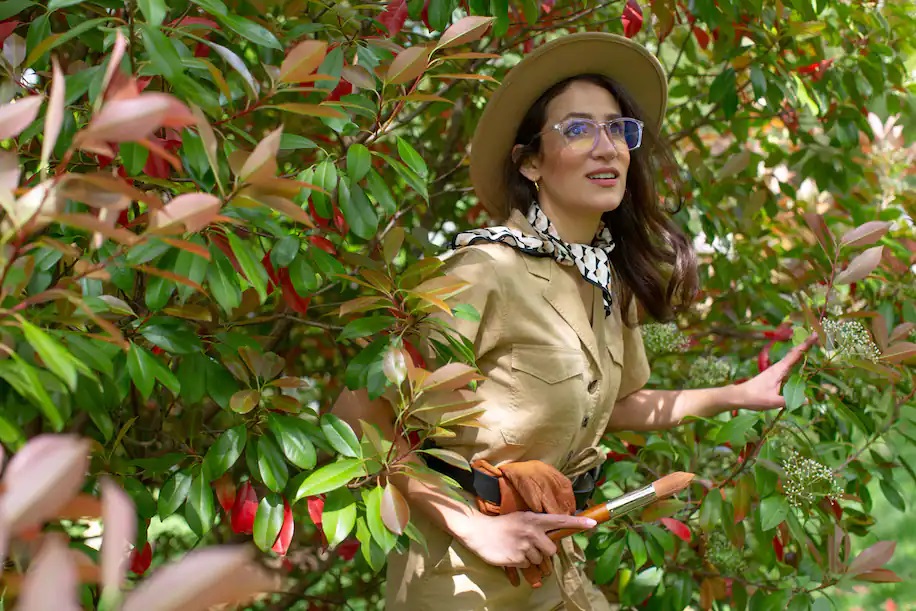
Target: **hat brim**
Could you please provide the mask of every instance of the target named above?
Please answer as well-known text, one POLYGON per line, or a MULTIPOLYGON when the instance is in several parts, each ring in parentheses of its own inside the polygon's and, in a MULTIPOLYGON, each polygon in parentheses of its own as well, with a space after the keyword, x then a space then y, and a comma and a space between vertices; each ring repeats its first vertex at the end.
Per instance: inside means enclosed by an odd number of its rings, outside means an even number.
POLYGON ((490 216, 502 221, 509 196, 505 183, 504 168, 513 146, 521 122, 528 110, 547 89, 566 79, 585 74, 603 75, 621 84, 639 106, 648 127, 659 130, 667 103, 667 80, 658 59, 640 45, 624 37, 608 33, 591 32, 567 35, 542 45, 515 65, 491 97, 475 129, 470 154, 470 177, 477 196, 490 216))

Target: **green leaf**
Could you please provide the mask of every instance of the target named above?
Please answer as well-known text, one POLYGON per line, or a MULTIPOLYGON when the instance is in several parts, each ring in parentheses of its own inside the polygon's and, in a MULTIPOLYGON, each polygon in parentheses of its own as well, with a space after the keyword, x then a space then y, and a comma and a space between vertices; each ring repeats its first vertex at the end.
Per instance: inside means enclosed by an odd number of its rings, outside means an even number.
POLYGON ((364 145, 360 143, 355 143, 348 148, 347 155, 347 174, 352 184, 362 180, 367 174, 371 168, 371 155, 368 148, 364 145))
POLYGON ((78 372, 92 378, 96 377, 87 366, 74 358, 63 344, 41 329, 22 319, 21 326, 26 340, 39 355, 47 368, 52 371, 55 375, 67 384, 71 391, 76 389, 78 372))
POLYGON ((171 40, 157 28, 146 24, 140 24, 139 28, 144 45, 155 70, 170 82, 181 79, 183 75, 183 67, 181 59, 171 40))
POLYGON ((157 511, 157 505, 151 494, 149 489, 138 479, 131 477, 126 477, 121 483, 125 490, 134 502, 138 515, 143 519, 149 520, 155 516, 157 511))
POLYGON ((397 145, 398 153, 402 161, 418 176, 422 179, 428 178, 428 169, 426 163, 416 150, 403 138, 397 137, 397 145))
POLYGON ((84 1, 85 0, 50 0, 48 4, 48 12, 53 11, 58 9, 76 5, 84 1))
POLYGON ((355 184, 349 188, 345 182, 341 182, 338 189, 338 204, 353 233, 360 238, 367 240, 371 239, 376 233, 379 221, 378 216, 373 205, 360 186, 355 184))
POLYGON ((34 67, 33 65, 50 51, 67 42, 97 28, 111 20, 108 16, 103 18, 92 19, 84 21, 75 26, 64 31, 64 32, 45 37, 41 41, 38 45, 33 47, 29 45, 30 51, 21 68, 34 67))
POLYGON ((645 542, 639 534, 639 533, 632 529, 627 531, 627 548, 629 549, 634 561, 634 566, 637 570, 644 565, 648 558, 648 554, 645 542))
POLYGON ((281 135, 279 150, 284 151, 292 150, 311 149, 317 148, 317 144, 313 140, 297 134, 289 134, 285 133, 281 135))
POLYGON ((192 0, 194 4, 199 6, 212 15, 217 16, 227 15, 228 10, 224 3, 219 0, 192 0))
POLYGON ((472 306, 468 304, 458 304, 452 308, 452 312, 455 317, 466 320, 475 322, 479 322, 481 318, 479 312, 472 306))
POLYGON ((240 425, 224 431, 217 440, 208 450, 203 460, 202 473, 211 481, 217 479, 233 466, 243 452, 247 439, 247 430, 245 425, 240 425))
POLYGON ((145 147, 139 144, 132 142, 121 142, 119 148, 120 156, 125 169, 129 176, 137 176, 141 174, 148 158, 149 150, 145 147))
POLYGON ((155 317, 148 320, 140 329, 140 334, 151 343, 171 354, 190 354, 202 351, 203 347, 196 331, 187 323, 179 319, 163 317, 155 317))
MULTIPOLYGON (((338 184, 338 175, 336 167, 332 162, 326 159, 316 166, 311 182, 329 193, 333 193, 338 184)), ((323 193, 315 190, 311 195, 311 200, 318 215, 324 218, 331 218, 333 211, 331 207, 329 197, 323 193)))
POLYGON ((267 295, 266 290, 268 279, 267 273, 263 266, 255 255, 250 244, 244 241, 233 232, 228 232, 227 237, 232 250, 246 278, 256 291, 262 304, 266 301, 267 295))
POLYGON ((359 441, 355 433, 347 423, 335 415, 330 413, 326 413, 321 416, 320 421, 321 428, 326 438, 332 447, 339 453, 344 456, 355 458, 359 457, 361 453, 361 449, 359 441))
POLYGON ((91 368, 109 377, 114 377, 113 356, 121 351, 112 344, 100 340, 84 337, 74 333, 66 334, 66 342, 74 357, 91 368))
POLYGON ((168 8, 164 0, 138 0, 138 5, 147 23, 154 26, 160 26, 167 12, 168 8))
POLYGON ((723 501, 718 489, 713 489, 707 493, 703 500, 700 510, 699 521, 701 529, 707 532, 714 530, 720 526, 723 513, 722 505, 723 501))
POLYGON ((762 69, 757 64, 750 65, 750 77, 753 88, 755 98, 761 98, 765 96, 767 89, 767 83, 766 76, 762 69))
POLYGON ((321 284, 321 278, 310 264, 305 256, 299 255, 292 262, 289 267, 290 279, 296 292, 301 296, 306 296, 311 294, 317 290, 321 284))
POLYGON ((793 374, 787 381, 784 386, 782 393, 786 403, 786 407, 790 412, 805 404, 805 380, 798 374, 793 374))
POLYGON ((131 379, 143 398, 148 399, 151 395, 155 380, 152 361, 154 357, 144 349, 135 344, 131 344, 127 359, 127 368, 131 379))
POLYGON ((626 541, 625 537, 621 536, 615 542, 611 543, 597 561, 595 569, 595 581, 598 585, 608 583, 616 576, 619 569, 626 541))
POLYGON ((226 314, 229 314, 241 304, 241 292, 235 271, 229 258, 215 245, 210 245, 211 263, 207 270, 207 283, 214 298, 226 314))
POLYGON ((367 184, 371 194, 378 204, 387 215, 393 215, 397 210, 397 204, 393 197, 386 181, 373 169, 367 174, 367 184))
POLYGON ((271 491, 280 493, 286 485, 288 480, 288 470, 283 456, 276 444, 270 437, 265 436, 258 439, 257 444, 257 450, 258 466, 262 481, 271 491))
POLYGON ((325 493, 345 485, 358 476, 366 474, 361 460, 352 459, 343 459, 326 465, 307 476, 298 487, 293 502, 300 500, 305 497, 325 493))
POLYGON ((770 496, 762 500, 760 506, 760 510, 761 528, 765 531, 769 531, 777 526, 787 518, 789 511, 789 507, 785 498, 781 496, 770 496))
POLYGON ((253 538, 256 545, 263 551, 269 551, 278 537, 284 518, 284 506, 283 499, 277 494, 270 493, 264 496, 259 503, 253 527, 253 538))
POLYGON ((192 479, 189 473, 185 471, 177 471, 165 482, 160 490, 158 500, 158 514, 160 519, 164 519, 175 513, 186 500, 190 490, 192 479))
POLYGON ((209 482, 204 475, 200 474, 192 479, 185 506, 185 517, 191 530, 200 537, 207 533, 212 528, 215 517, 216 517, 213 492, 209 482))
POLYGON ((290 417, 281 417, 271 412, 268 416, 268 426, 276 438, 281 450, 289 462, 301 469, 308 470, 313 469, 317 462, 317 452, 308 435, 303 428, 294 424, 298 419, 290 417))
POLYGON ((375 316, 359 318, 352 321, 345 326, 338 337, 338 341, 348 340, 373 335, 391 326, 396 323, 396 319, 391 316, 375 316))
POLYGON ((270 262, 277 268, 282 268, 287 267, 295 260, 300 248, 300 241, 296 236, 287 235, 278 240, 274 245, 270 252, 270 262))
POLYGON ((283 47, 274 35, 267 29, 254 22, 232 13, 224 13, 215 15, 220 22, 241 36, 258 45, 267 47, 282 51, 283 47))
POLYGON ((538 0, 522 0, 522 9, 526 22, 530 25, 536 24, 539 14, 539 4, 538 0))
POLYGON ((26 9, 35 4, 32 0, 7 0, 0 5, 0 20, 5 20, 16 15, 26 9))
POLYGON ((880 481, 880 489, 891 506, 902 512, 906 512, 906 503, 895 482, 888 478, 882 478, 880 481))
POLYGON ((363 490, 366 509, 366 518, 368 527, 373 539, 382 549, 386 554, 392 550, 397 541, 397 536, 388 530, 383 521, 381 514, 381 502, 383 491, 382 486, 376 486, 368 491, 363 490))
POLYGON ((334 547, 345 540, 352 531, 355 525, 357 516, 357 504, 349 489, 341 487, 330 491, 326 496, 322 516, 322 528, 327 539, 330 547, 334 547))
POLYGON ((715 441, 718 444, 731 443, 732 446, 737 448, 744 445, 755 423, 759 420, 759 416, 755 414, 742 414, 732 418, 723 425, 716 434, 715 441))

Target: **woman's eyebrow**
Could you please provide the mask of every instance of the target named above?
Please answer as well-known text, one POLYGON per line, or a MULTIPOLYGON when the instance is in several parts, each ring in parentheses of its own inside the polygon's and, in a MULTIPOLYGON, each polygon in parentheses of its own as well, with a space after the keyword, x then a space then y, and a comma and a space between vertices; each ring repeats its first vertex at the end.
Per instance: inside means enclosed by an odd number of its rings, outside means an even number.
MULTIPOLYGON (((566 120, 570 118, 581 118, 594 120, 595 116, 589 113, 571 112, 566 115, 560 120, 562 121, 566 120)), ((610 113, 604 116, 606 120, 610 120, 622 117, 622 115, 618 113, 610 113)))

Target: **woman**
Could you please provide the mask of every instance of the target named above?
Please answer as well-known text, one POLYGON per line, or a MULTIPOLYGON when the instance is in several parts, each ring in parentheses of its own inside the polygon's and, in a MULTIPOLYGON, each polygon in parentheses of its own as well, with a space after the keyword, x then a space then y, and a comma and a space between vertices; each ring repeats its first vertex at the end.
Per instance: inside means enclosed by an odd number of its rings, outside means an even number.
MULTIPOLYGON (((485 465, 545 464, 566 476, 574 487, 604 459, 597 446, 602 436, 620 430, 646 431, 672 428, 689 416, 711 417, 736 408, 765 409, 783 406, 780 384, 810 343, 797 347, 778 364, 743 384, 711 389, 672 391, 642 389, 650 374, 635 316, 639 307, 658 320, 669 317, 676 304, 688 304, 695 289, 695 260, 687 239, 669 219, 658 201, 654 182, 671 158, 657 136, 667 100, 666 78, 658 61, 634 41, 608 34, 588 33, 567 36, 544 45, 515 66, 489 102, 477 126, 471 151, 471 178, 477 194, 492 218, 506 225, 460 233, 446 263, 446 273, 471 283, 454 301, 473 305, 481 320, 449 319, 451 325, 474 343, 478 365, 487 379, 477 389, 483 400, 482 428, 465 429, 438 444, 485 465)), ((582 555, 568 539, 555 546, 544 532, 557 528, 589 528, 595 524, 583 518, 523 511, 491 516, 415 479, 399 482, 412 507, 412 518, 428 540, 428 553, 416 546, 388 560, 388 609, 497 610, 608 609, 610 605, 573 562, 582 555), (543 587, 510 584, 502 567, 535 568, 553 557, 552 576, 543 575, 543 587)), ((343 405, 337 410, 352 423, 367 413, 343 405)), ((474 478, 466 483, 469 498, 485 496, 474 478)), ((384 425, 383 407, 376 407, 371 420, 384 425)))

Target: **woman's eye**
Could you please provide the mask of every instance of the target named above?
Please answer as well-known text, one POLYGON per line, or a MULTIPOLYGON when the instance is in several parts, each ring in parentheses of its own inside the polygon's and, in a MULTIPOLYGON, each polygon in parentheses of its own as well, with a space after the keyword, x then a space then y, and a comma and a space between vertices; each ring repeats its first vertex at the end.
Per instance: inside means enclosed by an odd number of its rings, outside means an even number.
POLYGON ((590 132, 589 125, 583 122, 576 122, 568 124, 565 128, 563 132, 566 137, 580 137, 586 135, 590 132))
POLYGON ((624 128, 625 126, 621 123, 615 123, 608 126, 608 131, 611 136, 615 136, 619 137, 623 136, 625 130, 624 128))

